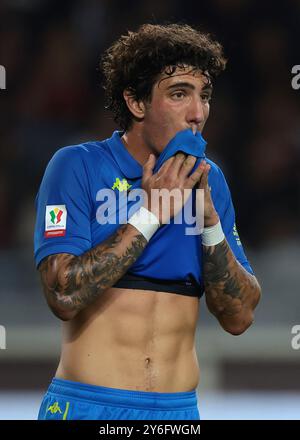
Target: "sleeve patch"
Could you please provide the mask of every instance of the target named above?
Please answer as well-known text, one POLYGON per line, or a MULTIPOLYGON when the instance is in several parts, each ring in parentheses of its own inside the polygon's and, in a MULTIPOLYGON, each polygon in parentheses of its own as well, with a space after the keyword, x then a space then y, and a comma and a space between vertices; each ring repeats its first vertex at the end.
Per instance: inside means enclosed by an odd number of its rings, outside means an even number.
POLYGON ((66 205, 46 205, 45 224, 45 230, 44 237, 50 237, 65 236, 66 230, 67 212, 66 205))

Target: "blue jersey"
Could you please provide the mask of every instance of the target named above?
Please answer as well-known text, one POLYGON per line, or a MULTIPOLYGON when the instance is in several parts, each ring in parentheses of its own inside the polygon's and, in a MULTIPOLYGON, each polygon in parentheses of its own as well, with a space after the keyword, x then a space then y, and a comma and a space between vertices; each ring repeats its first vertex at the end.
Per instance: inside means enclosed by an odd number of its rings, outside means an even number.
MULTIPOLYGON (((121 141, 122 132, 115 131, 111 138, 101 141, 88 142, 62 148, 55 153, 47 167, 36 198, 36 206, 37 214, 34 239, 34 254, 37 267, 42 259, 52 254, 67 253, 78 256, 98 245, 111 235, 125 222, 120 213, 123 200, 127 208, 135 204, 121 197, 140 188, 143 168, 128 151, 121 141), (106 211, 107 198, 103 197, 107 189, 115 194, 118 204, 110 212, 107 218, 111 219, 116 213, 116 221, 102 221, 106 211)), ((141 255, 131 267, 129 271, 132 275, 163 280, 180 280, 188 284, 192 282, 199 286, 199 291, 203 290, 202 269, 202 251, 201 234, 186 234, 187 223, 176 224, 173 218, 170 223, 160 227, 152 237, 141 255)), ((214 205, 219 216, 225 236, 236 258, 248 272, 253 273, 245 254, 235 226, 235 213, 229 189, 221 169, 213 162, 206 158, 211 167, 208 180, 214 205)), ((191 149, 179 148, 184 151, 204 158, 205 142, 199 133, 198 145, 200 149, 197 154, 191 149)), ((169 157, 164 151, 161 156, 169 157)), ((129 216, 130 210, 124 216, 129 216)))

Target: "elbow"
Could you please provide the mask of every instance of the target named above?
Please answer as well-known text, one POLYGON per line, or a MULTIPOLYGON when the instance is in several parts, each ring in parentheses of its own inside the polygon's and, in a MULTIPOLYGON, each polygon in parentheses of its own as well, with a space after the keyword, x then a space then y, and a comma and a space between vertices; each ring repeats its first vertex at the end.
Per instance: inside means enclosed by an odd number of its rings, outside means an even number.
POLYGON ((229 333, 234 336, 238 336, 242 334, 250 327, 251 323, 249 325, 245 326, 238 326, 230 327, 226 329, 225 330, 229 333))
POLYGON ((257 287, 252 299, 252 303, 239 315, 235 319, 231 319, 227 321, 225 326, 225 322, 221 323, 224 330, 232 335, 237 336, 242 334, 253 324, 254 320, 254 310, 259 302, 261 297, 261 288, 257 282, 257 287))
POLYGON ((253 303, 253 310, 254 310, 260 301, 262 295, 262 291, 260 286, 257 282, 257 285, 256 293, 253 303))
POLYGON ((64 322, 71 321, 76 315, 77 314, 66 312, 68 313, 64 312, 62 313, 54 315, 59 319, 64 322))
POLYGON ((70 310, 64 309, 60 307, 54 305, 50 305, 50 308, 55 317, 62 321, 67 322, 65 321, 70 321, 73 319, 74 319, 78 312, 75 310, 70 310))
POLYGON ((234 336, 238 336, 244 333, 252 324, 254 320, 254 316, 252 313, 245 318, 237 320, 234 322, 228 323, 226 326, 221 324, 224 330, 234 336))

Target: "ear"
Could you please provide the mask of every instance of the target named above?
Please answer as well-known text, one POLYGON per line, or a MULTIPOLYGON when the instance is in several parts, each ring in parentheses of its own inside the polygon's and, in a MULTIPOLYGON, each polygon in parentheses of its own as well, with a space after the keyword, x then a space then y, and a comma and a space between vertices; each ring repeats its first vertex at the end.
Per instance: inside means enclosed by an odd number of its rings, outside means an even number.
POLYGON ((144 101, 137 101, 130 91, 128 90, 124 90, 123 95, 124 98, 126 102, 128 108, 133 115, 134 116, 139 119, 143 119, 145 115, 145 106, 143 102, 144 101))

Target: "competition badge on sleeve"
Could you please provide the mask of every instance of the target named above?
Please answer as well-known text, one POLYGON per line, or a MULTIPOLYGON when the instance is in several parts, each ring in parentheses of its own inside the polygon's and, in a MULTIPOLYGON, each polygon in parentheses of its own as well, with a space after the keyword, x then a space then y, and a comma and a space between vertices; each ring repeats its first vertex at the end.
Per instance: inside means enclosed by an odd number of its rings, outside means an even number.
POLYGON ((46 205, 45 224, 45 237, 52 237, 65 236, 66 230, 67 211, 65 205, 46 205))

